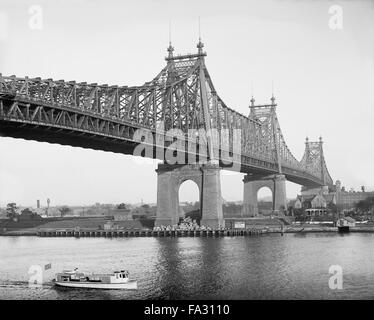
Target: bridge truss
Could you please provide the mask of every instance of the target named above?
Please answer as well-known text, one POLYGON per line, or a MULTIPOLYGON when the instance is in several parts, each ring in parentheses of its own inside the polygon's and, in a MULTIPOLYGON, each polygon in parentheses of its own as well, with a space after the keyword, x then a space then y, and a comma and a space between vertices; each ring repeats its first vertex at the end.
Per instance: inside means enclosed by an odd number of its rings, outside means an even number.
MULTIPOLYGON (((254 105, 254 99, 250 107, 250 115, 246 116, 228 107, 217 94, 205 64, 206 53, 202 51, 203 45, 200 40, 197 54, 179 55, 173 57, 173 48, 169 45, 166 65, 153 80, 141 86, 113 86, 82 82, 10 76, 6 77, 0 74, 0 133, 5 136, 42 141, 129 154, 133 153, 134 149, 140 142, 133 137, 138 129, 148 130, 157 136, 157 130, 161 123, 165 132, 161 138, 163 142, 168 140, 166 132, 170 129, 177 130, 188 139, 195 139, 194 130, 203 129, 207 132, 213 129, 219 132, 227 132, 228 144, 224 146, 216 139, 212 139, 208 134, 196 143, 207 147, 209 159, 215 157, 221 162, 226 157, 235 160, 239 165, 237 170, 245 173, 264 174, 283 173, 288 180, 307 186, 333 185, 326 166, 321 141, 317 143, 308 142, 302 160, 298 161, 291 153, 282 134, 276 113, 276 105, 273 98, 270 105, 254 105), (235 134, 240 131, 240 148, 235 148, 235 134)), ((158 148, 165 148, 167 144, 158 145, 155 137, 154 142, 158 148)), ((155 152, 152 157, 158 157, 155 152)))

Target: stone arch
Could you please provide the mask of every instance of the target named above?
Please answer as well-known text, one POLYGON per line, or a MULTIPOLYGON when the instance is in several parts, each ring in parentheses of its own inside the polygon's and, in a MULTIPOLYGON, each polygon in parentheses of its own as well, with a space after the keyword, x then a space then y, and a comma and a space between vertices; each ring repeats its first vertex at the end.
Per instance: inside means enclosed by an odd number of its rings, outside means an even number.
POLYGON ((201 189, 201 184, 202 180, 201 177, 201 173, 199 173, 197 174, 185 176, 179 176, 178 179, 178 192, 181 186, 181 185, 188 181, 194 182, 197 186, 199 190, 200 193, 201 189))
POLYGON ((272 209, 273 211, 274 200, 274 196, 273 194, 274 190, 273 186, 265 185, 263 186, 259 186, 256 193, 257 207, 258 213, 263 213, 261 214, 267 213, 271 213, 272 209), (271 196, 269 197, 271 198, 266 201, 271 203, 271 206, 268 208, 261 210, 261 207, 259 207, 259 203, 263 196, 271 196))
POLYGON ((273 190, 273 186, 267 185, 262 185, 264 186, 259 186, 257 190, 257 195, 260 196, 259 193, 260 195, 260 190, 261 192, 267 190, 265 191, 269 191, 272 196, 273 190))
POLYGON ((191 178, 186 178, 180 179, 180 182, 179 182, 177 194, 178 198, 179 218, 181 217, 181 210, 182 212, 180 205, 181 201, 180 197, 181 193, 181 187, 186 184, 191 184, 197 187, 197 191, 198 197, 196 201, 198 201, 200 205, 198 209, 200 210, 200 215, 201 213, 201 204, 202 198, 201 179, 198 177, 195 177, 191 178))
POLYGON ((257 196, 258 192, 261 188, 266 187, 270 189, 272 193, 273 197, 273 208, 276 210, 281 210, 282 207, 286 208, 286 198, 285 179, 284 175, 276 175, 263 177, 255 176, 250 176, 246 175, 244 179, 243 205, 242 210, 243 215, 248 216, 258 216, 258 200, 257 196))

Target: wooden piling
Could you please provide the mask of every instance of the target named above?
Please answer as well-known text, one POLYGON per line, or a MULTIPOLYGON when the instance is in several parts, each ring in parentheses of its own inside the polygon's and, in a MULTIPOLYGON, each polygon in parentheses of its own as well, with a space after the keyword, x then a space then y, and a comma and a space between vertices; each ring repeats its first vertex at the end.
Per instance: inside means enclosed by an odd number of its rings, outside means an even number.
POLYGON ((245 229, 238 229, 216 230, 140 230, 134 230, 128 229, 116 230, 80 230, 72 229, 62 230, 40 229, 35 233, 40 237, 74 237, 78 238, 83 237, 105 237, 109 238, 114 237, 217 237, 255 236, 259 236, 267 232, 257 228, 249 228, 245 229))

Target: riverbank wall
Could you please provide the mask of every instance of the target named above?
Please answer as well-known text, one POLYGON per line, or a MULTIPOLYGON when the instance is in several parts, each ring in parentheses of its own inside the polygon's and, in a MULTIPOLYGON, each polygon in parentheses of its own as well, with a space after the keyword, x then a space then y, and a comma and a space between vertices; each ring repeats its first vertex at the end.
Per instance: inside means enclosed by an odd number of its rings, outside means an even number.
MULTIPOLYGON (((256 236, 275 233, 281 234, 288 233, 296 233, 300 234, 313 233, 338 233, 338 227, 318 225, 309 225, 297 226, 295 225, 283 226, 256 225, 250 228, 240 229, 208 230, 154 230, 138 228, 130 228, 110 229, 106 230, 101 228, 81 228, 77 227, 71 228, 30 228, 11 230, 0 229, 0 236, 28 236, 51 237, 105 237, 109 238, 116 237, 221 237, 244 236, 256 236)), ((374 225, 361 226, 351 227, 349 232, 374 233, 374 225)))
POLYGON ((265 227, 263 228, 216 230, 136 230, 132 229, 128 230, 117 230, 119 229, 109 230, 93 229, 77 230, 77 228, 71 229, 50 229, 28 230, 14 230, 0 233, 0 236, 27 236, 50 237, 74 237, 78 238, 89 237, 104 237, 108 238, 121 237, 222 237, 245 236, 258 236, 266 234, 276 233, 280 234, 287 233, 300 233, 323 232, 337 232, 337 228, 318 228, 318 227, 298 229, 296 228, 271 228, 265 227))
POLYGON ((209 237, 242 236, 258 236, 266 232, 266 230, 258 229, 250 229, 246 230, 156 230, 86 230, 39 230, 36 235, 40 237, 78 237, 76 238, 85 237, 109 237, 107 238, 116 237, 209 237))

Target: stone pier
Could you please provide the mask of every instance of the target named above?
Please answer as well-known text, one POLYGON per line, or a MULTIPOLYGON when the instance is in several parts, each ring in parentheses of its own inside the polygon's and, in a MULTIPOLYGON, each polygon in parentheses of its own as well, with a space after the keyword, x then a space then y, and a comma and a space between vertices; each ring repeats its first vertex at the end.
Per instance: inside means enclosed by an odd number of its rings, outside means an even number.
POLYGON ((188 180, 194 181, 197 185, 199 189, 200 199, 200 211, 202 215, 201 225, 207 226, 216 229, 224 226, 224 221, 223 216, 220 177, 220 169, 218 165, 214 164, 210 164, 198 165, 199 164, 178 166, 165 164, 160 164, 156 171, 158 176, 157 181, 157 214, 155 226, 166 225, 174 225, 178 223, 179 217, 179 188, 182 183, 188 180))
POLYGON ((250 217, 254 217, 258 215, 258 208, 257 195, 259 190, 263 187, 268 187, 272 191, 273 199, 273 208, 275 212, 279 212, 281 214, 287 209, 286 186, 286 180, 284 175, 279 174, 267 176, 248 175, 248 173, 243 180, 244 185, 243 200, 242 212, 243 216, 250 217))

